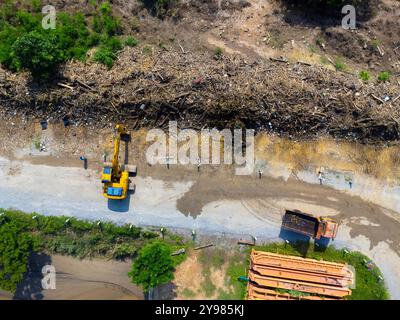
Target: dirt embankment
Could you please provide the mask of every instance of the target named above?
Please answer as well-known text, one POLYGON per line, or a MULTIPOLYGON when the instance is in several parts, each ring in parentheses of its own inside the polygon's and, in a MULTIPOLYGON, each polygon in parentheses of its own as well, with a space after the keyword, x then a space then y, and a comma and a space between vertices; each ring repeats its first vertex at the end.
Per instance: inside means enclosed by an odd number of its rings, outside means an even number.
MULTIPOLYGON (((400 138, 399 88, 394 77, 387 84, 371 81, 368 85, 359 81, 357 72, 336 72, 321 64, 304 62, 326 54, 334 54, 339 46, 325 40, 325 50, 305 53, 321 32, 329 32, 342 44, 348 43, 336 35, 340 30, 310 23, 296 11, 285 11, 278 1, 265 4, 259 1, 209 1, 195 5, 193 1, 183 1, 173 14, 163 20, 153 17, 144 7, 124 1, 114 2, 114 10, 123 17, 125 31, 130 28, 135 30, 140 41, 140 47, 124 49, 112 70, 93 63, 89 59, 87 63, 72 62, 61 68, 59 77, 46 86, 35 83, 25 74, 12 74, 0 69, 0 109, 11 122, 18 116, 27 119, 48 119, 60 122, 64 119, 71 123, 102 127, 121 120, 133 128, 167 127, 169 120, 177 120, 180 127, 199 129, 205 127, 229 128, 242 127, 268 131, 291 137, 313 137, 327 134, 338 138, 355 139, 363 142, 396 140, 400 138), (302 23, 288 19, 289 15, 298 17, 302 23), (288 56, 289 63, 285 58, 276 60, 279 55, 288 56), (136 16, 138 25, 132 26, 132 20, 136 16), (280 28, 280 33, 273 32, 280 28)), ((362 24, 363 29, 345 36, 372 33, 381 13, 362 24)), ((61 1, 63 10, 77 10, 80 1, 76 0, 68 4, 61 1)), ((360 64, 366 65, 368 60, 354 61, 354 69, 360 64)), ((380 45, 381 50, 389 45, 389 38, 381 36, 387 45, 380 45)), ((393 55, 393 49, 384 59, 393 55)))

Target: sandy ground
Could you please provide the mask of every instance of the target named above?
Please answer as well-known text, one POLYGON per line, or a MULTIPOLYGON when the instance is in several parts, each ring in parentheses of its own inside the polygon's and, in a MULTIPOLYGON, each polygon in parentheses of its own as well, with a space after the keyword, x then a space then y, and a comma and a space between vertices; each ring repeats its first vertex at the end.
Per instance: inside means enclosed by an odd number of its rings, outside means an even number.
POLYGON ((81 260, 71 257, 55 255, 51 256, 43 254, 34 254, 30 258, 28 270, 14 295, 4 292, 0 292, 0 300, 3 299, 68 300, 134 300, 143 299, 143 294, 141 290, 132 284, 127 274, 130 270, 132 263, 128 261, 124 262, 108 261, 95 259, 89 260, 81 260), (55 289, 44 289, 42 283, 43 278, 42 269, 44 265, 52 265, 55 269, 55 289))

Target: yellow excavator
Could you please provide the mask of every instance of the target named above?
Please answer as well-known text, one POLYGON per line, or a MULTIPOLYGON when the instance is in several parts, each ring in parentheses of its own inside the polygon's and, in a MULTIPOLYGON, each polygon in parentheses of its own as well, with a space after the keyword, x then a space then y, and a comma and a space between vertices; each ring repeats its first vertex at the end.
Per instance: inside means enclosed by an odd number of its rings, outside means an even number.
POLYGON ((114 150, 112 163, 105 162, 102 172, 101 179, 103 186, 103 193, 104 197, 114 200, 122 200, 126 198, 129 191, 134 191, 134 185, 132 185, 129 176, 136 173, 136 166, 130 166, 125 164, 121 166, 119 163, 119 151, 121 139, 129 138, 129 133, 126 127, 120 124, 115 125, 116 137, 114 143, 114 150))

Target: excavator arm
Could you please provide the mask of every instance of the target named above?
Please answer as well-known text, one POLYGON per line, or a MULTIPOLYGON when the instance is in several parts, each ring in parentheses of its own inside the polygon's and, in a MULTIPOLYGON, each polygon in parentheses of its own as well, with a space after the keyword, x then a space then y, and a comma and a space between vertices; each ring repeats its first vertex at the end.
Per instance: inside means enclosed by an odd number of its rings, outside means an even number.
POLYGON ((118 124, 117 124, 115 128, 117 135, 117 136, 114 143, 114 149, 112 165, 112 172, 114 176, 115 177, 119 177, 121 171, 119 163, 119 153, 121 137, 124 135, 128 135, 128 132, 126 127, 122 125, 118 124))

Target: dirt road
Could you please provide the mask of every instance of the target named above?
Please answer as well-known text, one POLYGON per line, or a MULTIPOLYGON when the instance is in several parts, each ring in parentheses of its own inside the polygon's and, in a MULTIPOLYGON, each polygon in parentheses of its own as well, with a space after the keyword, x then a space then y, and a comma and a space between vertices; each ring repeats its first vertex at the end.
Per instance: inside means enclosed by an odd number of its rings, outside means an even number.
POLYGON ((357 249, 373 258, 384 273, 392 298, 400 298, 400 250, 399 217, 397 213, 362 200, 331 188, 301 182, 290 179, 286 181, 265 177, 259 179, 252 177, 238 177, 230 175, 229 171, 205 171, 199 173, 195 170, 184 170, 177 168, 154 167, 143 171, 135 178, 136 192, 122 203, 108 202, 100 193, 99 173, 95 170, 84 170, 83 168, 54 166, 57 161, 53 161, 53 166, 32 164, 24 160, 10 160, 0 157, 0 178, 3 182, 0 188, 0 207, 7 208, 11 207, 29 212, 33 211, 50 215, 71 215, 81 218, 97 220, 109 220, 119 223, 133 223, 139 225, 165 226, 171 228, 195 229, 200 233, 224 233, 233 236, 256 236, 261 240, 272 240, 280 238, 292 237, 281 232, 280 223, 283 208, 295 208, 315 212, 322 215, 334 215, 342 224, 335 242, 337 246, 357 249))

